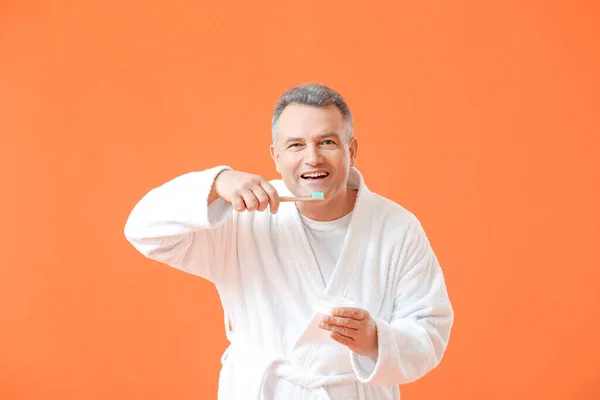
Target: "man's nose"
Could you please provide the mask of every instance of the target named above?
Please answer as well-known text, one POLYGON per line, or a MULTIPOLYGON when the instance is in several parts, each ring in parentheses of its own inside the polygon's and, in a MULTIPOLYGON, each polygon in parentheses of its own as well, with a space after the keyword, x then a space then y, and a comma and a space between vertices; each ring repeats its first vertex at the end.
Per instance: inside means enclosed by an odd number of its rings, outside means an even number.
POLYGON ((317 146, 307 146, 305 150, 304 162, 308 165, 313 166, 320 164, 323 160, 322 156, 317 146))

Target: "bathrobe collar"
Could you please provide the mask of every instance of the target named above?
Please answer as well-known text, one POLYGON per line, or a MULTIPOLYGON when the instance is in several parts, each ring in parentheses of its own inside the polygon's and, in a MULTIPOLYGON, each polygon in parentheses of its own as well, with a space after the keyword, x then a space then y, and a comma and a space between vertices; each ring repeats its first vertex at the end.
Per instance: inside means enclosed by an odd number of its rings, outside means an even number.
MULTIPOLYGON (((358 190, 357 196, 350 220, 342 251, 329 281, 324 285, 315 256, 311 248, 298 211, 294 203, 282 203, 279 208, 278 217, 279 228, 285 240, 281 243, 288 247, 290 254, 290 262, 294 263, 299 275, 309 284, 313 296, 319 297, 326 295, 340 296, 350 300, 361 301, 353 296, 356 291, 351 289, 355 280, 357 268, 363 267, 358 264, 363 262, 361 255, 369 238, 370 225, 372 210, 371 206, 373 193, 367 188, 362 175, 356 168, 350 168, 347 187, 358 190)), ((278 189, 279 195, 293 195, 282 181, 276 181, 274 186, 278 189)))

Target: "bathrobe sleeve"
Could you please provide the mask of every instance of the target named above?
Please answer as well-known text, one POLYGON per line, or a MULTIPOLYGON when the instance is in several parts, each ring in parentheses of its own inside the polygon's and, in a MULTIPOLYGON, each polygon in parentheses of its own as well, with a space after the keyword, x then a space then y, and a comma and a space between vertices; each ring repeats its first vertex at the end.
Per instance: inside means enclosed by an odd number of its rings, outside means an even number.
POLYGON ((375 318, 378 340, 378 359, 375 361, 370 358, 351 352, 352 365, 360 381, 377 385, 398 385, 412 382, 422 377, 437 366, 440 362, 447 346, 454 317, 453 309, 449 300, 441 268, 420 223, 415 223, 400 256, 399 272, 394 282, 393 311, 390 321, 375 318))
POLYGON ((230 168, 225 165, 205 170, 181 175, 150 191, 135 205, 126 222, 124 232, 126 238, 138 251, 148 258, 161 262, 178 269, 215 282, 223 277, 229 256, 233 250, 235 230, 232 221, 232 206, 220 198, 208 205, 208 199, 214 180, 219 173, 230 168))

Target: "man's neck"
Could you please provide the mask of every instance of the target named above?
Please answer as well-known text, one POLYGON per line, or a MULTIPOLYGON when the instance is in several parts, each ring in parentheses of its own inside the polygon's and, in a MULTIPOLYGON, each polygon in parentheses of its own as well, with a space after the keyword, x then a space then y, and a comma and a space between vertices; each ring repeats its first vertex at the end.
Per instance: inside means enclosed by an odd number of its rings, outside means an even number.
POLYGON ((351 189, 346 189, 345 192, 329 200, 322 202, 298 202, 297 207, 300 213, 311 220, 320 221, 331 221, 345 216, 353 210, 357 195, 357 190, 351 189))

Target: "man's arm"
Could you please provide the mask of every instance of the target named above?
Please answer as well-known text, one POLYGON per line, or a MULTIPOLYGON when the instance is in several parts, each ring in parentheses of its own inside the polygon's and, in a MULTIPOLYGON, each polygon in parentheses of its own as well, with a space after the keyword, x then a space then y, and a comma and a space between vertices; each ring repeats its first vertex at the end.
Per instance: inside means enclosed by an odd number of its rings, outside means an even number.
POLYGON ((382 385, 397 385, 412 382, 422 377, 439 364, 447 347, 454 316, 447 292, 442 271, 435 255, 420 224, 415 224, 412 239, 402 255, 401 269, 396 287, 392 316, 389 322, 378 318, 372 318, 375 325, 377 338, 376 342, 377 350, 375 357, 351 352, 351 362, 360 382, 382 385))
POLYGON ((201 171, 184 174, 148 192, 134 207, 127 220, 124 231, 127 240, 141 253, 147 257, 214 282, 222 276, 228 253, 232 250, 233 237, 233 229, 226 223, 230 220, 232 208, 230 203, 223 201, 216 202, 219 198, 214 189, 214 183, 217 176, 230 167, 222 166, 201 171))

